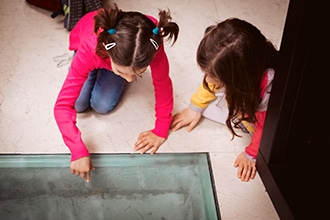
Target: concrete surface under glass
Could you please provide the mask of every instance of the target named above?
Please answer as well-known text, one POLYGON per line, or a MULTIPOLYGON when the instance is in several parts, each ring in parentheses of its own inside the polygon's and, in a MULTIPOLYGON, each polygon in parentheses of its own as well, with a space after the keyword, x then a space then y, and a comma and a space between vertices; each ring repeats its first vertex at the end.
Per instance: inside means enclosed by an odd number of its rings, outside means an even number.
POLYGON ((87 183, 81 178, 71 175, 69 169, 70 155, 0 155, 0 216, 4 219, 100 219, 132 220, 139 219, 188 220, 193 219, 204 220, 221 219, 216 198, 211 167, 208 153, 160 153, 155 155, 143 154, 97 154, 91 155, 96 170, 91 172, 91 181, 87 183))

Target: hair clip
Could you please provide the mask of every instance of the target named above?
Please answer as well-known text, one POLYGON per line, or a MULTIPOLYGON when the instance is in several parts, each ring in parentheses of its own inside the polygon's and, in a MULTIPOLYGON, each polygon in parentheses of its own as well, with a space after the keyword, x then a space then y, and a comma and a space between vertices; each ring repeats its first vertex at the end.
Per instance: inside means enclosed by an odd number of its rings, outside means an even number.
POLYGON ((159 46, 158 44, 154 39, 150 38, 150 42, 152 43, 156 50, 158 50, 159 46))
POLYGON ((111 35, 116 33, 116 29, 114 28, 112 28, 107 31, 110 35, 111 35))
POLYGON ((154 35, 158 35, 159 33, 159 28, 157 27, 155 27, 152 31, 154 35))
POLYGON ((103 43, 103 47, 104 46, 106 50, 109 50, 116 46, 116 43, 114 42, 106 44, 103 43))

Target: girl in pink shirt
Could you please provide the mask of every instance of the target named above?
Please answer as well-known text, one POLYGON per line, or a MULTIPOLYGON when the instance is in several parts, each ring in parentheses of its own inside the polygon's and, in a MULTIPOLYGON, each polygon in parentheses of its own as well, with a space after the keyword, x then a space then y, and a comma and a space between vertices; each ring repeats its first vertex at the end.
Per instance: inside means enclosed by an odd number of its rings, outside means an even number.
POLYGON ((197 51, 197 62, 203 72, 205 73, 203 82, 196 93, 192 96, 190 106, 184 109, 173 116, 172 129, 177 130, 184 126, 188 126, 188 131, 191 131, 198 123, 202 116, 218 122, 226 124, 228 128, 234 137, 239 135, 235 132, 234 128, 242 127, 253 135, 250 144, 246 146, 245 151, 239 154, 234 164, 238 169, 238 177, 243 181, 248 181, 256 176, 256 160, 265 119, 272 82, 275 72, 273 68, 277 60, 278 52, 272 43, 266 39, 260 31, 254 26, 246 21, 235 18, 231 18, 212 26, 207 29, 204 37, 201 41, 197 51))
POLYGON ((75 52, 68 74, 60 91, 54 107, 54 115, 64 141, 71 151, 71 163, 70 167, 71 173, 90 181, 90 171, 94 169, 88 149, 82 140, 80 132, 76 125, 76 113, 85 111, 89 107, 100 114, 111 112, 116 106, 120 100, 126 84, 138 77, 150 66, 155 95, 155 112, 156 118, 154 128, 150 130, 140 133, 134 149, 143 153, 151 149, 151 154, 155 153, 162 143, 166 140, 172 119, 173 99, 172 83, 169 74, 169 65, 163 44, 163 39, 167 37, 168 42, 173 40, 172 44, 177 40, 179 29, 178 25, 171 21, 170 11, 159 11, 159 23, 155 18, 136 12, 124 12, 115 5, 114 9, 106 8, 87 13, 75 26, 70 33, 70 44, 69 49, 75 52))

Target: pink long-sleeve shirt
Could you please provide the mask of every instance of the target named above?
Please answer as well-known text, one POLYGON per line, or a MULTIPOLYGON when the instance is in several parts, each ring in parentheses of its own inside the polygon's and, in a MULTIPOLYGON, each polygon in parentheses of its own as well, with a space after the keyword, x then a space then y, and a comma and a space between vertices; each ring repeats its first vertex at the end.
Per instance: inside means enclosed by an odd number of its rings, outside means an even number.
MULTIPOLYGON (((70 40, 69 49, 77 51, 73 59, 67 76, 57 98, 54 108, 54 116, 65 143, 71 152, 71 161, 90 155, 88 150, 81 137, 81 133, 76 124, 76 111, 74 107, 76 101, 79 95, 83 85, 87 78, 91 70, 102 68, 112 70, 111 63, 109 58, 105 59, 101 58, 97 55, 95 50, 97 43, 97 36, 94 32, 94 17, 98 11, 94 11, 86 14, 75 26, 70 33, 70 40)), ((154 127, 151 131, 156 135, 165 138, 167 137, 172 119, 173 101, 173 95, 172 82, 169 76, 169 63, 163 45, 161 45, 155 55, 150 65, 151 72, 155 95, 155 116, 156 118, 154 127)), ((147 17, 157 24, 157 20, 150 16, 147 17)))
POLYGON ((245 147, 245 152, 253 158, 257 157, 263 130, 266 116, 269 99, 270 94, 271 90, 271 83, 274 77, 275 73, 273 69, 267 69, 267 70, 262 79, 261 86, 260 85, 261 90, 261 94, 260 95, 262 99, 262 101, 259 106, 258 110, 256 113, 257 122, 255 123, 255 127, 251 141, 249 145, 245 147))

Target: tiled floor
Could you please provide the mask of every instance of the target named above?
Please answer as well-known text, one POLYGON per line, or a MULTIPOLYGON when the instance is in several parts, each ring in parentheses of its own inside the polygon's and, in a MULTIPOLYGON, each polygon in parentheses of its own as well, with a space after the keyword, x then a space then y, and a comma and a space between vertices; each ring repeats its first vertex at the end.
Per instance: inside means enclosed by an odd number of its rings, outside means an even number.
MULTIPOLYGON (((4 0, 0 6, 0 61, 0 153, 69 153, 68 149, 64 144, 53 117, 53 105, 68 69, 72 52, 68 51, 68 33, 63 27, 62 16, 52 20, 48 11, 29 6, 24 0, 4 0)), ((174 113, 187 105, 191 95, 197 87, 201 74, 195 62, 195 52, 206 26, 229 17, 238 17, 254 23, 279 48, 289 0, 260 1, 256 0, 209 0, 203 1, 191 0, 143 1, 128 0, 116 3, 124 10, 135 10, 158 17, 158 9, 170 8, 173 19, 180 27, 179 39, 173 47, 165 45, 171 66, 171 76, 174 84, 175 102, 174 113)), ((251 138, 243 133, 243 138, 236 138, 231 142, 231 136, 226 127, 204 119, 199 126, 189 134, 184 128, 171 134, 158 152, 210 152, 221 215, 223 219, 261 219, 279 219, 259 176, 246 184, 237 179, 233 164, 237 154, 242 151, 251 138)), ((149 74, 142 79, 131 84, 122 102, 114 113, 109 115, 100 115, 92 113, 80 114, 78 118, 78 125, 82 132, 83 137, 91 152, 133 152, 133 147, 139 132, 153 128, 154 117, 153 100, 153 90, 149 74)))

